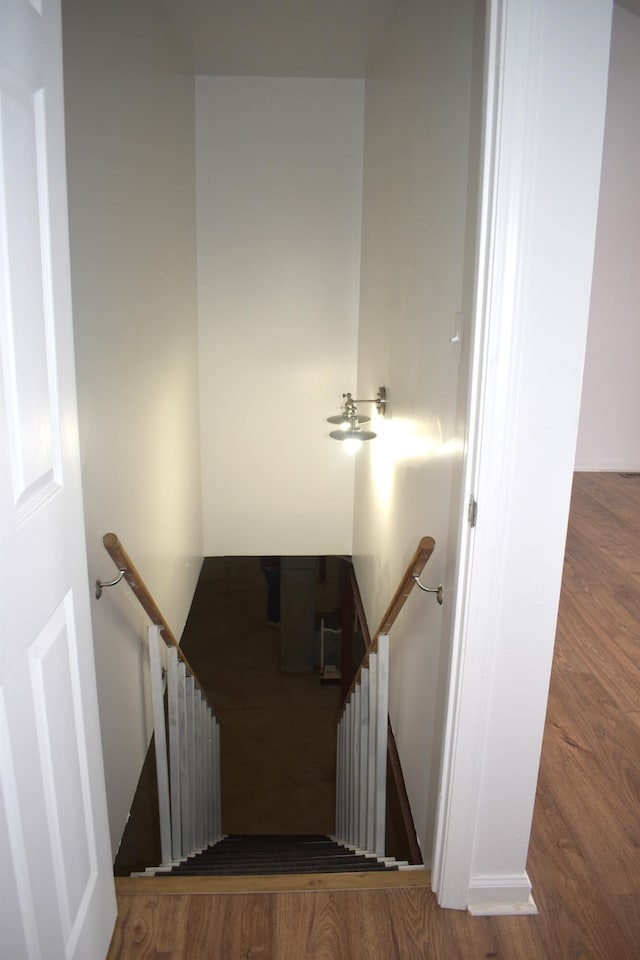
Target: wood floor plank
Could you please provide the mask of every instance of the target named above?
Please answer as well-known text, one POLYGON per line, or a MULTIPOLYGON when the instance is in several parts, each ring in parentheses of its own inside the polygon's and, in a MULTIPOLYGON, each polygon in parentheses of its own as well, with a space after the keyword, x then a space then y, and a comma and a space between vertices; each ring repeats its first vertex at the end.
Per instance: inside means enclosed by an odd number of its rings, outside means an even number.
POLYGON ((320 890, 384 889, 402 887, 423 887, 430 889, 430 870, 387 871, 340 874, 313 874, 265 876, 207 877, 177 877, 167 876, 159 878, 116 878, 116 889, 118 893, 135 895, 144 894, 162 895, 188 893, 200 894, 221 893, 303 892, 320 890))
POLYGON ((552 785, 550 789, 571 798, 570 805, 565 798, 566 817, 572 823, 574 834, 586 850, 594 874, 607 889, 615 893, 631 893, 640 890, 640 767, 636 753, 637 736, 632 724, 617 714, 616 708, 594 676, 558 674, 553 679, 548 709, 544 760, 545 772, 552 785))
MULTIPOLYGON (((501 956, 495 918, 473 918, 459 911, 440 911, 431 892, 421 889, 280 894, 221 895, 151 897, 119 895, 119 920, 107 960, 200 960, 205 957, 220 960, 301 960, 356 960, 477 960, 501 956)), ((509 923, 510 960, 528 960, 532 957, 546 957, 541 939, 535 933, 536 918, 522 918, 526 923, 509 923), (529 953, 532 943, 538 953, 529 953)))
POLYGON ((559 673, 567 672, 588 672, 599 679, 620 710, 627 712, 634 710, 638 704, 638 691, 634 660, 628 656, 629 649, 636 645, 635 625, 630 636, 624 633, 624 627, 616 626, 611 609, 604 610, 595 600, 588 603, 581 597, 563 596, 559 613, 559 628, 554 659, 554 670, 559 673), (604 634, 607 639, 605 644, 602 639, 604 634))
MULTIPOLYGON (((629 525, 640 535, 640 477, 625 478, 616 473, 596 473, 586 474, 576 473, 574 479, 574 493, 588 502, 592 511, 597 512, 604 508, 629 525)), ((578 522, 576 517, 573 522, 578 522)))
POLYGON ((634 955, 634 940, 628 937, 627 932, 602 894, 605 885, 595 873, 591 859, 591 851, 583 852, 584 843, 579 836, 579 824, 563 810, 563 798, 557 799, 552 786, 555 778, 550 770, 540 778, 528 865, 547 950, 559 957, 572 956, 597 960, 631 959, 634 955), (546 779, 551 772, 551 782, 546 779))
POLYGON ((607 895, 606 900, 608 905, 616 917, 628 940, 635 947, 635 957, 640 956, 640 894, 631 894, 627 895, 607 895))

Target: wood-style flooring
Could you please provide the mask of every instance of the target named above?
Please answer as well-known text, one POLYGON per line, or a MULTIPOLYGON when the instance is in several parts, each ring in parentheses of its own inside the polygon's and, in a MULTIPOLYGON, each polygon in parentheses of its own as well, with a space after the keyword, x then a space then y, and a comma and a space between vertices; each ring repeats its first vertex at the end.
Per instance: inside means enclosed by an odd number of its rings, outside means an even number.
POLYGON ((635 960, 640 957, 640 479, 611 474, 578 474, 575 478, 553 673, 528 866, 539 916, 510 918, 473 918, 461 912, 440 910, 428 888, 290 893, 119 894, 119 915, 108 960, 200 960, 249 960, 464 960, 635 960))

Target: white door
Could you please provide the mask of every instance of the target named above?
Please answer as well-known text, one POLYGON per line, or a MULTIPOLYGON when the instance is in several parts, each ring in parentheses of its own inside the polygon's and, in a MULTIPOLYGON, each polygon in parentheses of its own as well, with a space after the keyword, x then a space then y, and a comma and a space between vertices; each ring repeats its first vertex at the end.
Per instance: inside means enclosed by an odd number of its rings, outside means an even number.
POLYGON ((106 954, 115 916, 115 895, 111 865, 90 618, 83 523, 74 374, 65 174, 61 31, 59 0, 0 0, 0 954, 8 960, 100 959, 106 954))

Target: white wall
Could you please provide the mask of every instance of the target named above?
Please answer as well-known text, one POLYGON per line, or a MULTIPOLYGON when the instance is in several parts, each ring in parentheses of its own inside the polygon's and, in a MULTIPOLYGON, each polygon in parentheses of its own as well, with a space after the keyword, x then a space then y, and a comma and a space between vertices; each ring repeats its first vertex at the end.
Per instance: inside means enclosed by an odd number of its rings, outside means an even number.
POLYGON ((341 392, 355 389, 362 178, 364 82, 357 80, 200 77, 196 78, 198 269, 204 554, 316 554, 351 553, 353 462, 346 459, 340 444, 328 439, 327 415, 337 413, 341 392))
POLYGON ((640 17, 614 5, 614 10, 603 163, 588 337, 575 469, 640 471, 640 377, 637 372, 640 356, 640 168, 640 17))
MULTIPOLYGON (((63 4, 65 86, 72 278, 82 462, 90 581, 113 578, 115 567, 100 542, 104 532, 113 531, 120 537, 178 638, 182 632, 201 563, 200 469, 198 436, 194 133, 194 84, 178 55, 162 6, 149 0, 135 3, 68 0, 63 4)), ((145 616, 126 585, 120 584, 92 603, 98 686, 112 845, 117 850, 150 737, 148 706, 145 700, 145 616)))
POLYGON ((415 590, 392 632, 390 711, 416 827, 426 862, 431 856, 451 624, 458 523, 461 517, 460 478, 465 429, 468 343, 462 354, 449 342, 459 325, 455 315, 471 311, 475 239, 475 188, 479 137, 483 20, 480 4, 475 29, 479 73, 472 77, 474 38, 474 3, 470 0, 433 4, 401 0, 367 85, 365 143, 365 170, 358 391, 370 397, 379 384, 388 387, 389 415, 375 423, 380 435, 359 454, 356 476, 354 558, 369 624, 375 629, 421 536, 432 535, 437 547, 422 580, 445 588, 444 606, 415 590))

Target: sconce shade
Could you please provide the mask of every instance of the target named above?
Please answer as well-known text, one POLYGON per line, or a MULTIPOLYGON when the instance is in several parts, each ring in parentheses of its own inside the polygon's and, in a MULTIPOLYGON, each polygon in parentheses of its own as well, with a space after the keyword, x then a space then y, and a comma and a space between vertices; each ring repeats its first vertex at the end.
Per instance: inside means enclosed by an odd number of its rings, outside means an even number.
MULTIPOLYGON (((349 426, 350 418, 343 414, 337 415, 327 418, 327 422, 339 425, 346 424, 346 430, 349 426)), ((370 422, 371 418, 364 415, 356 415, 355 418, 351 418, 356 420, 358 424, 370 422)))
POLYGON ((384 416, 386 408, 386 391, 385 387, 380 387, 375 399, 368 399, 354 400, 351 393, 347 392, 342 395, 344 403, 342 413, 326 418, 329 423, 339 425, 341 429, 330 432, 330 437, 345 442, 345 448, 351 452, 357 450, 363 442, 373 439, 378 435, 374 432, 360 429, 361 424, 370 422, 371 417, 357 414, 357 403, 374 403, 379 416, 384 416))
POLYGON ((330 432, 330 437, 342 441, 350 440, 361 441, 366 441, 374 438, 378 435, 372 431, 365 431, 358 429, 351 428, 346 430, 338 430, 330 432))

